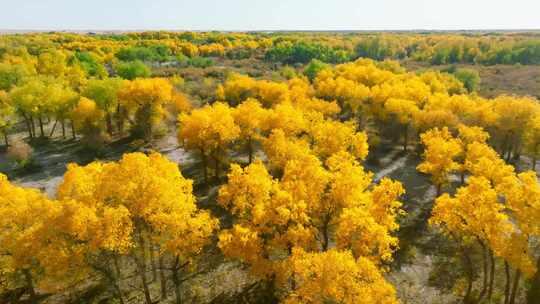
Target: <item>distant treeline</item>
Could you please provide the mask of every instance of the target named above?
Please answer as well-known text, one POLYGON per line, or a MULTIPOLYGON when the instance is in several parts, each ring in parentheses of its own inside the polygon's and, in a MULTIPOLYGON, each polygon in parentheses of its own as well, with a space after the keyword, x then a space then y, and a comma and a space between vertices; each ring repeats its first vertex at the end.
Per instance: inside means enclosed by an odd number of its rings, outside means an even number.
MULTIPOLYGON (((31 34, 0 36, 0 58, 7 55, 18 56, 24 52, 35 57, 55 49, 77 54, 75 59, 82 63, 84 70, 92 75, 98 75, 103 73, 102 63, 111 63, 117 60, 125 62, 141 61, 145 63, 177 61, 185 65, 186 58, 211 57, 234 59, 263 58, 267 61, 291 65, 309 63, 314 59, 327 63, 337 64, 352 61, 362 57, 378 60, 392 59, 397 60, 412 60, 437 65, 462 63, 487 65, 502 64, 540 64, 540 35, 533 33, 488 33, 484 34, 460 33, 293 33, 274 33, 166 32, 141 32, 143 33, 105 34, 38 33, 31 34)), ((200 59, 195 59, 193 66, 197 66, 200 59)))
POLYGON ((380 35, 344 38, 340 40, 329 41, 325 40, 318 41, 313 39, 306 41, 300 39, 294 42, 286 41, 276 43, 266 52, 266 60, 277 61, 288 64, 305 63, 315 59, 329 63, 340 63, 357 59, 361 57, 379 60, 392 59, 399 60, 408 59, 437 65, 462 63, 487 65, 502 64, 540 64, 540 38, 533 36, 514 36, 508 35, 479 37, 448 34, 449 35, 425 35, 415 36, 406 34, 400 35, 392 35, 380 34, 380 35))

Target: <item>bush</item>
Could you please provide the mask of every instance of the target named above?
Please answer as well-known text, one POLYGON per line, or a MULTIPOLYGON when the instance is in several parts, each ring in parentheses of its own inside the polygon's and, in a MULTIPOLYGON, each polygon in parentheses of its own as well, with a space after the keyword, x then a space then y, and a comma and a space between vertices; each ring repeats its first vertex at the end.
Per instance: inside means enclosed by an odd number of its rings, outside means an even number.
POLYGON ((207 68, 212 66, 216 63, 210 58, 202 57, 196 57, 190 58, 182 54, 180 54, 176 56, 176 60, 178 64, 180 67, 184 67, 207 68))
POLYGON ((201 57, 194 57, 189 60, 189 65, 198 68, 206 68, 214 65, 215 64, 213 60, 209 58, 201 57))
POLYGON ((454 76, 463 83, 465 88, 467 89, 469 93, 472 92, 476 91, 481 82, 481 79, 478 72, 476 70, 460 68, 455 71, 454 76))
POLYGON ((316 78, 317 74, 322 70, 329 67, 329 65, 319 60, 315 59, 313 59, 305 68, 303 73, 312 81, 316 78))
POLYGON ((87 52, 76 52, 75 57, 79 62, 82 68, 88 76, 102 78, 107 76, 107 72, 104 66, 100 63, 98 59, 93 53, 87 52))
POLYGON ((132 62, 123 62, 119 63, 116 67, 116 71, 118 75, 122 78, 130 80, 137 78, 145 78, 151 76, 151 71, 149 67, 145 65, 142 61, 137 60, 132 62))
POLYGON ((316 43, 311 43, 301 42, 293 44, 285 42, 276 45, 267 51, 265 56, 266 60, 273 62, 281 62, 287 64, 293 64, 300 63, 305 64, 314 59, 330 63, 343 63, 351 60, 352 56, 347 50, 339 48, 333 48, 327 45, 316 43))
POLYGON ((133 47, 123 48, 119 50, 116 54, 117 58, 123 61, 136 61, 138 60, 146 62, 164 62, 170 60, 172 56, 171 51, 169 47, 165 45, 155 45, 148 47, 133 47))
POLYGON ((21 140, 16 140, 8 147, 7 154, 8 158, 12 160, 16 163, 16 171, 19 173, 27 173, 32 172, 40 168, 33 156, 33 150, 30 145, 25 142, 21 140))
POLYGON ((179 54, 176 56, 176 60, 179 66, 184 67, 188 66, 190 58, 187 56, 183 54, 179 54))
POLYGON ((296 71, 293 67, 289 66, 285 66, 281 68, 280 73, 283 77, 289 80, 290 79, 297 77, 297 75, 296 71))

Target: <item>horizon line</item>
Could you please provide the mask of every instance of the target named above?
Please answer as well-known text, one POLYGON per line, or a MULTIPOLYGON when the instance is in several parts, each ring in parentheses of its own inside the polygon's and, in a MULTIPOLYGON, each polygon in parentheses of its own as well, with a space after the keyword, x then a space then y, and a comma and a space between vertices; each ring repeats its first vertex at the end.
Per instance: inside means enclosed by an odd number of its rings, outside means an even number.
POLYGON ((40 29, 38 28, 20 29, 0 28, 0 33, 42 33, 53 32, 76 33, 118 33, 149 32, 232 32, 236 32, 240 33, 245 32, 280 32, 284 33, 291 32, 311 32, 315 33, 334 32, 360 33, 373 32, 520 32, 524 33, 529 32, 540 32, 540 27, 538 28, 489 28, 451 29, 429 28, 393 29, 181 29, 153 28, 127 29, 117 28, 103 29, 81 28, 46 28, 40 29))

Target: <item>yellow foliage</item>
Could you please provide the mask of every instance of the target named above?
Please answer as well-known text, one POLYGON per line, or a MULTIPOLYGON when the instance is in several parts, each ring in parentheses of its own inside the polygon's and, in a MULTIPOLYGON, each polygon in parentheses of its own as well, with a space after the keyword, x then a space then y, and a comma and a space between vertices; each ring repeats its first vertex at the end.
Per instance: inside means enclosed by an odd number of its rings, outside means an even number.
POLYGON ((199 109, 194 109, 190 114, 183 113, 178 117, 179 125, 178 140, 188 149, 198 149, 202 151, 213 151, 219 148, 225 148, 224 146, 237 138, 240 134, 240 129, 235 123, 232 109, 224 103, 216 103, 211 106, 208 105, 199 109))
POLYGON ((321 304, 330 302, 335 303, 395 304, 399 303, 394 287, 386 281, 378 268, 367 259, 363 258, 356 259, 347 251, 330 250, 322 253, 309 253, 299 249, 293 249, 292 258, 285 264, 297 286, 291 293, 287 295, 283 302, 289 304, 304 303, 321 304))
POLYGON ((424 146, 424 151, 423 155, 424 161, 417 166, 417 170, 423 173, 431 175, 431 179, 440 191, 440 187, 448 182, 448 177, 451 172, 460 169, 460 165, 456 162, 456 158, 462 153, 462 145, 460 139, 454 139, 446 127, 440 130, 436 128, 422 134, 421 139, 424 146))

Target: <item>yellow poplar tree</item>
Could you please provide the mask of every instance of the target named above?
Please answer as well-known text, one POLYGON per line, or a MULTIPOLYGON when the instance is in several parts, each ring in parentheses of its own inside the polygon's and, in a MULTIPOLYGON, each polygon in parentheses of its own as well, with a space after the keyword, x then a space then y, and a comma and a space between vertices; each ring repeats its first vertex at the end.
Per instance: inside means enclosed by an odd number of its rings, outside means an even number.
POLYGON ((254 143, 260 140, 260 139, 266 117, 269 115, 269 111, 263 108, 261 104, 255 99, 249 98, 233 109, 233 117, 236 124, 240 128, 240 133, 239 137, 247 148, 248 154, 248 164, 252 162, 255 151, 254 143))
POLYGON ((226 256, 240 260, 249 265, 252 272, 257 276, 263 279, 273 288, 280 287, 286 290, 290 288, 293 294, 296 287, 308 282, 298 280, 297 275, 284 266, 293 261, 293 252, 298 249, 315 253, 326 252, 335 244, 346 254, 359 258, 369 260, 372 265, 377 265, 382 261, 390 261, 398 241, 391 235, 398 227, 396 219, 400 212, 401 203, 397 202, 397 197, 403 193, 401 185, 385 179, 381 184, 371 189, 371 174, 365 172, 354 156, 342 151, 330 157, 324 165, 315 155, 305 154, 284 163, 282 177, 277 179, 270 175, 262 162, 257 161, 244 168, 237 165, 232 166, 227 183, 219 190, 218 202, 235 216, 233 227, 222 231, 219 236, 219 246, 226 256), (365 218, 356 220, 355 216, 362 213, 365 218))
POLYGON ((8 130, 13 122, 11 120, 15 110, 12 105, 7 93, 4 91, 0 90, 0 131, 4 137, 4 142, 7 147, 9 145, 8 134, 8 130))
POLYGON ((367 136, 365 132, 356 132, 356 125, 352 122, 342 122, 331 120, 321 120, 317 119, 309 125, 309 139, 314 153, 323 159, 325 159, 338 152, 349 152, 360 160, 366 159, 368 152, 368 147, 367 136))
POLYGON ((385 110, 390 114, 398 118, 399 124, 403 126, 403 150, 406 151, 408 145, 409 131, 412 124, 419 111, 420 111, 416 102, 411 100, 403 99, 391 98, 386 101, 385 106, 385 110))
POLYGON ((132 131, 143 138, 148 141, 152 140, 153 130, 155 127, 163 118, 166 112, 165 105, 173 101, 173 88, 171 84, 168 80, 159 78, 153 78, 151 79, 136 79, 132 81, 126 81, 118 92, 118 97, 122 105, 127 111, 129 115, 133 115, 135 123, 132 131))
POLYGON ((424 151, 423 155, 424 161, 417 166, 417 170, 423 173, 431 175, 431 179, 436 188, 436 194, 438 197, 441 193, 442 188, 448 181, 450 173, 459 169, 460 167, 456 159, 462 151, 462 148, 460 140, 453 137, 446 127, 442 129, 436 128, 426 132, 421 135, 421 140, 424 146, 424 151))
POLYGON ((532 161, 532 170, 535 171, 536 169, 536 164, 537 160, 540 155, 540 115, 534 117, 529 123, 526 128, 524 136, 524 139, 526 151, 530 156, 532 158, 531 163, 532 161))
POLYGON ((217 103, 198 109, 194 109, 190 114, 184 113, 180 114, 178 119, 179 123, 178 140, 185 149, 198 151, 202 160, 205 183, 208 182, 208 158, 213 158, 216 178, 219 178, 221 164, 221 160, 227 152, 228 145, 238 138, 241 130, 235 122, 233 114, 234 110, 224 103, 217 103))
POLYGON ((52 291, 65 286, 61 284, 71 279, 76 280, 81 273, 77 267, 80 263, 81 256, 78 251, 65 247, 60 238, 54 232, 50 225, 61 211, 61 205, 57 202, 49 199, 37 190, 21 188, 10 183, 5 175, 0 174, 0 272, 2 276, 0 283, 0 288, 17 287, 21 285, 25 286, 31 303, 38 304, 38 297, 35 285, 42 289, 52 291))
MULTIPOLYGON (((182 176, 177 165, 158 153, 153 153, 147 156, 141 153, 125 154, 118 163, 92 164, 85 167, 71 165, 66 174, 67 178, 59 189, 59 197, 64 199, 87 200, 94 204, 125 209, 134 231, 129 235, 134 246, 130 251, 130 256, 134 258, 145 296, 146 303, 153 303, 146 272, 149 260, 154 274, 158 271, 155 266, 156 249, 160 254, 169 253, 174 257, 173 270, 173 281, 178 299, 180 295, 181 271, 201 253, 202 247, 210 241, 210 237, 217 226, 217 221, 212 218, 208 212, 198 210, 192 191, 192 182, 182 176), (88 182, 94 187, 86 187, 88 182)), ((167 283, 164 275, 160 275, 162 288, 167 283)), ((160 257, 160 265, 164 261, 160 257)), ((164 271, 162 264, 160 270, 164 271)))
POLYGON ((334 249, 321 253, 309 253, 299 249, 295 249, 290 259, 285 266, 291 277, 295 279, 297 286, 284 298, 283 303, 289 304, 306 303, 313 304, 338 303, 351 304, 355 303, 378 304, 398 304, 395 288, 385 280, 381 272, 374 263, 365 258, 356 259, 347 251, 339 251, 334 249))

